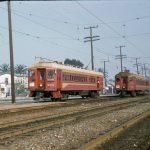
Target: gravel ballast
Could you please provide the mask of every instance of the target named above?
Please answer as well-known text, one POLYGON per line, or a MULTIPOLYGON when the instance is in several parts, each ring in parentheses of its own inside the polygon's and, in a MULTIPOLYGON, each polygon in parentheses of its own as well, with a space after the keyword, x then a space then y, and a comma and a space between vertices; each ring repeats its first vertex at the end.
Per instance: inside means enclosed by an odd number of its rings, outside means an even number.
POLYGON ((49 129, 45 129, 35 132, 29 136, 30 135, 18 138, 20 137, 17 137, 13 139, 10 139, 13 141, 6 141, 1 143, 0 148, 2 150, 61 150, 78 149, 80 146, 89 141, 93 138, 97 137, 99 135, 104 134, 108 131, 126 121, 131 119, 131 118, 140 114, 150 109, 150 103, 143 103, 141 104, 136 105, 138 106, 131 107, 121 110, 116 111, 99 117, 97 116, 92 118, 88 118, 82 121, 77 122, 66 125, 63 125, 60 127, 49 129))

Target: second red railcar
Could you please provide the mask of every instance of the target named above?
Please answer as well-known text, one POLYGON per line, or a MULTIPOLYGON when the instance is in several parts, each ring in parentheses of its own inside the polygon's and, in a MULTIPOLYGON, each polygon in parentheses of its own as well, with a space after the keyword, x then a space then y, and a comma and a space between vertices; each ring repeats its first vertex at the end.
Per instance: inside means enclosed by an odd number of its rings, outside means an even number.
POLYGON ((119 95, 120 92, 121 96, 124 96, 125 94, 129 94, 134 97, 135 96, 138 94, 145 94, 149 92, 149 87, 150 87, 148 78, 141 75, 139 75, 127 72, 122 72, 118 73, 115 77, 115 82, 116 90, 119 95))

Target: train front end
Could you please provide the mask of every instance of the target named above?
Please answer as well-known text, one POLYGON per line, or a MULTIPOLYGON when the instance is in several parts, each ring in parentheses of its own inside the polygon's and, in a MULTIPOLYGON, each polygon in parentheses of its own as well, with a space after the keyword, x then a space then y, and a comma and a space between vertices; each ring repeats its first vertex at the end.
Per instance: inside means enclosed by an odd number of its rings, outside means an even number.
POLYGON ((115 83, 116 93, 122 95, 120 96, 124 96, 126 94, 128 87, 128 76, 127 76, 123 73, 122 72, 118 74, 115 76, 115 83))
POLYGON ((55 91, 56 91, 56 87, 58 87, 54 84, 56 83, 56 78, 55 74, 56 74, 54 69, 43 67, 45 66, 38 66, 34 67, 30 67, 28 70, 28 88, 30 92, 30 97, 34 97, 35 99, 42 98, 48 98, 52 97, 52 92, 55 91))

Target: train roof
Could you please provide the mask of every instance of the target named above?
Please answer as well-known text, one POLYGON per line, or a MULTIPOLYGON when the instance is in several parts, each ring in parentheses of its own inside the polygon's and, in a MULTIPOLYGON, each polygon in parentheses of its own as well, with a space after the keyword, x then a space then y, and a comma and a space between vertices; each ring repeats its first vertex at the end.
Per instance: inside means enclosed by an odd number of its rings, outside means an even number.
POLYGON ((148 78, 142 75, 134 74, 136 73, 124 72, 118 72, 120 73, 116 74, 116 76, 121 76, 128 77, 126 76, 130 77, 128 76, 133 77, 134 77, 142 79, 148 79, 148 78))
POLYGON ((29 68, 29 69, 36 68, 54 68, 64 70, 68 72, 77 73, 77 72, 80 73, 87 74, 96 75, 103 76, 103 73, 90 70, 88 70, 80 68, 67 65, 61 64, 54 62, 44 61, 40 61, 34 64, 30 67, 29 68))

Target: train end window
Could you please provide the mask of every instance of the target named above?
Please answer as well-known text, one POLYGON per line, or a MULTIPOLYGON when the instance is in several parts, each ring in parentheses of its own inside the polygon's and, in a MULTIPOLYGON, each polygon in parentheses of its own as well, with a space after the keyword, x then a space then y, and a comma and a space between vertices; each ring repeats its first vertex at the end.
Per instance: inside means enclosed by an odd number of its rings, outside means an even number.
POLYGON ((55 74, 53 70, 49 70, 48 73, 48 78, 53 79, 55 74))
POLYGON ((119 82, 121 80, 118 78, 116 78, 116 81, 119 82))
POLYGON ((29 70, 29 77, 34 78, 35 76, 35 71, 33 70, 29 70))

